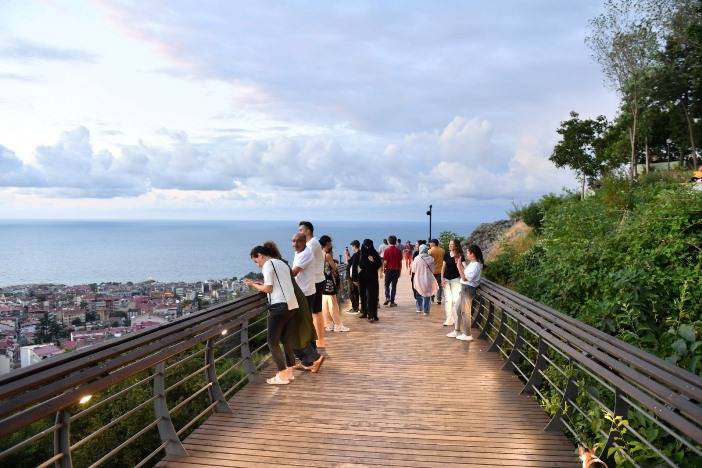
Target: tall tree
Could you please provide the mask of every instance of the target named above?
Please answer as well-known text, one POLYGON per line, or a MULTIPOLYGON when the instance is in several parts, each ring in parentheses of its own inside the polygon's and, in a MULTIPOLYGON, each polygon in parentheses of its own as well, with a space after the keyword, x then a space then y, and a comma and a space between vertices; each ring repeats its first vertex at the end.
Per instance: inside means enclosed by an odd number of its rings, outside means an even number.
POLYGON ((561 136, 561 140, 557 143, 549 159, 558 167, 568 167, 576 171, 578 179, 581 183, 581 197, 584 198, 587 181, 591 183, 600 177, 604 171, 616 162, 608 158, 607 147, 607 137, 610 126, 605 117, 601 115, 595 119, 580 119, 577 112, 571 111, 569 120, 563 121, 557 132, 561 136))
POLYGON ((655 62, 659 46, 659 38, 654 19, 657 15, 658 7, 651 11, 657 3, 649 0, 607 0, 604 5, 605 11, 590 21, 591 31, 585 41, 593 52, 595 58, 601 66, 609 85, 617 91, 625 103, 631 116, 628 134, 630 145, 630 175, 632 179, 637 178, 637 133, 640 113, 641 85, 646 73, 655 62))

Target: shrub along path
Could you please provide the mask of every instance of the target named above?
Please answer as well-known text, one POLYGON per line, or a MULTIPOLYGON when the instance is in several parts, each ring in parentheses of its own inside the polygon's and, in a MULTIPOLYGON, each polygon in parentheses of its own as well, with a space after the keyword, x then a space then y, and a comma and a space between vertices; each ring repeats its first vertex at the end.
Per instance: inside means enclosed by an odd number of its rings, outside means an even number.
MULTIPOLYGON (((248 384, 230 400, 231 414, 215 413, 184 441, 189 457, 163 460, 159 465, 176 468, 203 466, 408 466, 415 467, 449 465, 455 466, 558 467, 578 466, 573 444, 563 435, 543 432, 548 417, 532 398, 520 394, 522 383, 511 373, 501 370, 502 361, 497 353, 488 353, 485 341, 462 342, 445 337, 449 327, 442 327, 444 309, 434 304, 429 318, 416 314, 407 275, 403 271, 397 308, 380 308, 380 322, 372 324, 344 313, 344 320, 351 333, 330 333, 325 353, 327 358, 318 375, 297 371, 295 381, 289 385, 276 387, 261 383, 248 384)), ((274 372, 269 366, 262 374, 269 376, 274 372)))

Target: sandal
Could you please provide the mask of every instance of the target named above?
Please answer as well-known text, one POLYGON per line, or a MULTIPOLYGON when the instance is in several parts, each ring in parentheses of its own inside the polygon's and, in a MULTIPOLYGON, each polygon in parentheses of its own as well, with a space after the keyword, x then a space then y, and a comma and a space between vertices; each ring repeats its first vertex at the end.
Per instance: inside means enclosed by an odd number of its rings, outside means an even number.
POLYGON ((266 380, 267 383, 271 385, 286 385, 290 383, 290 381, 282 378, 277 374, 272 378, 270 378, 266 380))
POLYGON ((314 362, 310 369, 312 373, 318 373, 325 358, 322 354, 319 359, 314 362))

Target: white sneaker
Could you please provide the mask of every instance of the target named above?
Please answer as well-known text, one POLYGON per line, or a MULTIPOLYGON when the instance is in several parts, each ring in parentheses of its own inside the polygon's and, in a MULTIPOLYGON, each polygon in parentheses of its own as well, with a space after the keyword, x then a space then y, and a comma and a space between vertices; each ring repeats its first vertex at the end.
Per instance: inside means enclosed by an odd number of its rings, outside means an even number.
POLYGON ((422 311, 418 309, 417 308, 416 313, 422 313, 422 311))
POLYGON ((456 339, 463 341, 471 341, 473 340, 472 336, 470 336, 465 334, 461 334, 457 336, 456 335, 456 339))
POLYGON ((326 326, 325 329, 326 332, 331 332, 335 331, 335 327, 333 326, 326 326))
POLYGON ((349 315, 359 315, 360 312, 356 311, 355 311, 352 309, 349 310, 344 312, 345 313, 349 315))
POLYGON ((452 338, 456 338, 458 335, 458 333, 454 330, 447 334, 446 335, 446 336, 452 338))
POLYGON ((333 331, 336 332, 346 332, 350 331, 350 328, 342 325, 340 326, 334 326, 333 331))

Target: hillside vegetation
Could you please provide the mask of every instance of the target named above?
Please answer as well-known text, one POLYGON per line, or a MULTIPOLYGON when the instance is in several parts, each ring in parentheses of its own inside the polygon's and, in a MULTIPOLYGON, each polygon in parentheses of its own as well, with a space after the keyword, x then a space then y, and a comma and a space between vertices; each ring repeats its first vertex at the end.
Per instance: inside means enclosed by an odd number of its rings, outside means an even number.
POLYGON ((637 181, 613 177, 603 179, 599 188, 583 200, 573 194, 549 195, 529 205, 514 210, 511 214, 513 218, 522 220, 533 229, 503 240, 493 260, 486 263, 485 276, 522 293, 696 373, 701 374, 702 346, 702 192, 685 182, 690 173, 682 171, 662 173, 653 172, 637 181))

